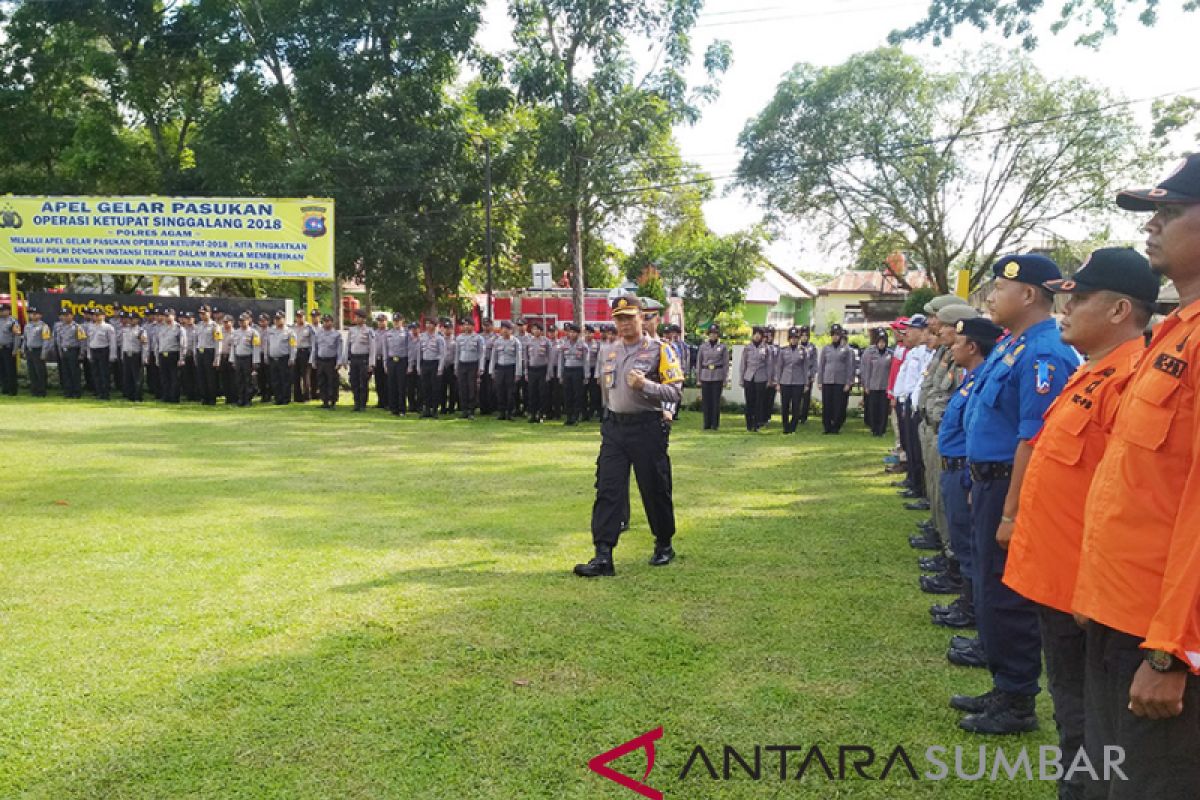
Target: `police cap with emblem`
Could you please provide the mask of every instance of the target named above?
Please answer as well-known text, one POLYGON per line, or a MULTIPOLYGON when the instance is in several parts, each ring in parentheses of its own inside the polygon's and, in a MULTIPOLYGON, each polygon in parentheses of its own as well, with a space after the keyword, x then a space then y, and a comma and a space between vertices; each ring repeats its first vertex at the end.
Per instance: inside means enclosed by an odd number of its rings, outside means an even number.
POLYGON ((624 294, 614 299, 611 305, 611 315, 614 317, 620 316, 639 315, 642 309, 641 301, 635 295, 629 294, 624 294))
POLYGON ((354 310, 353 314, 356 318, 365 319, 369 316, 366 310, 361 308, 359 308, 354 310))
POLYGON ((394 312, 392 316, 393 321, 401 321, 404 319, 404 315, 400 312, 394 312))
POLYGON ((663 308, 662 304, 654 298, 647 297, 645 298, 640 298, 642 307, 642 310, 650 312, 660 312, 663 308))
POLYGON ((709 325, 708 329, 707 329, 709 333, 716 333, 720 334, 721 330, 719 325, 715 323, 709 325))
POLYGON ((564 331, 571 332, 578 332, 579 328, 572 322, 565 322, 562 327, 564 331))
POLYGON ((959 321, 956 326, 957 333, 975 341, 990 343, 995 343, 1003 333, 1003 329, 999 325, 984 317, 977 317, 959 321))
POLYGON ((833 324, 830 329, 830 335, 840 335, 845 332, 844 328, 839 324, 833 324))
MULTIPOLYGON (((286 319, 286 315, 284 311, 280 310, 275 312, 274 317, 276 319, 286 319)), ((365 315, 365 312, 359 311, 355 313, 362 315, 365 315)))
POLYGON ((1172 174, 1152 189, 1125 190, 1118 194, 1116 200, 1118 206, 1123 209, 1133 211, 1154 211, 1158 204, 1200 204, 1200 153, 1188 156, 1176 166, 1172 174))
POLYGON ((1048 257, 1038 254, 1021 254, 1002 257, 992 268, 992 273, 996 277, 1041 287, 1048 281, 1061 279, 1062 275, 1056 263, 1048 257))
POLYGON ((794 326, 789 329, 787 334, 789 339, 794 338, 799 338, 800 334, 800 329, 794 326))
POLYGON ((333 318, 331 314, 323 314, 320 318, 322 323, 327 322, 332 322, 333 318))
POLYGON ((514 326, 512 322, 508 320, 503 320, 500 324, 500 328, 505 329, 512 330, 514 326))
POLYGON ((1113 248, 1104 248, 1094 251, 1079 271, 1070 279, 1048 281, 1044 287, 1055 293, 1074 294, 1101 291, 1109 291, 1125 295, 1140 301, 1149 307, 1157 303, 1160 287, 1159 278, 1152 271, 1148 260, 1132 248, 1113 248))

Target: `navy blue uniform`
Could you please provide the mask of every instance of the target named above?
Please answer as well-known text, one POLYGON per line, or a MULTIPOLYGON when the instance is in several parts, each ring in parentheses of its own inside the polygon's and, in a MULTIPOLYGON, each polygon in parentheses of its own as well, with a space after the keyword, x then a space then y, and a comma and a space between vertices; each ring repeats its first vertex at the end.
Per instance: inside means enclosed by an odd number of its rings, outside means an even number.
POLYGON ((1019 442, 1031 440, 1042 427, 1043 415, 1080 363, 1077 353, 1062 342, 1055 320, 1048 319, 1032 326, 1018 337, 1007 336, 997 345, 981 368, 966 411, 967 453, 972 477, 971 508, 976 580, 975 601, 979 632, 996 689, 1013 694, 1030 696, 1038 694, 1041 669, 1040 633, 1036 605, 1009 589, 1002 582, 1007 553, 995 541, 1011 479, 1012 465, 1019 442))

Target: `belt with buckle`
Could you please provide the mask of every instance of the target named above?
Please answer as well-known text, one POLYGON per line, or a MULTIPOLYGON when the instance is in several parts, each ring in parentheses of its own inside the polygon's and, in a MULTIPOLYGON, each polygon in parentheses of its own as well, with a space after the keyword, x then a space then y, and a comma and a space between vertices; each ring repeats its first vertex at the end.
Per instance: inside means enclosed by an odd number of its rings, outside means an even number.
POLYGON ((608 419, 620 425, 631 425, 644 423, 652 419, 661 420, 661 412, 655 411, 648 411, 633 413, 621 413, 612 411, 608 411, 608 419))
POLYGON ((970 464, 970 473, 973 480, 978 481, 985 481, 1004 480, 1011 477, 1013 469, 1013 464, 1005 462, 979 462, 970 464))
POLYGON ((942 457, 942 469, 945 471, 955 471, 963 469, 967 466, 967 459, 963 457, 952 458, 942 457))

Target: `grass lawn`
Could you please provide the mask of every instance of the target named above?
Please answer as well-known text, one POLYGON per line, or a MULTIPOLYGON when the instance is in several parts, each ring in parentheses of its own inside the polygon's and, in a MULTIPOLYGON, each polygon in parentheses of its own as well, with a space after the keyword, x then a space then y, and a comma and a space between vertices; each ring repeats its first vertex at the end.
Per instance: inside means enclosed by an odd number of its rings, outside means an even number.
MULTIPOLYGON (((943 659, 949 632, 931 626, 907 539, 920 515, 904 511, 879 466, 885 446, 852 419, 841 437, 821 437, 819 419, 793 437, 746 434, 731 415, 717 435, 701 432, 699 414, 687 412, 672 437, 680 557, 664 570, 645 565, 653 543, 635 495, 633 524, 616 552, 618 577, 591 582, 572 576, 571 566, 587 558, 597 426, 423 420, 309 407, 201 408, 22 398, 0 399, 0 798, 636 798, 588 770, 587 760, 661 724, 666 730, 649 783, 671 798, 1053 798, 1051 784, 892 778, 831 781, 814 767, 803 781, 779 781, 777 756, 764 755, 763 780, 712 781, 699 766, 682 782, 679 774, 696 744, 704 746, 719 771, 723 744, 752 755, 754 745, 820 745, 836 774, 838 745, 870 745, 884 758, 899 744, 916 760, 930 745, 967 746, 973 767, 981 740, 959 732, 947 696, 990 688, 984 671, 954 668, 943 659)), ((1041 734, 984 743, 1014 749, 1052 743, 1053 723, 1043 694, 1041 734)), ((640 779, 645 758, 636 752, 616 764, 640 779)))

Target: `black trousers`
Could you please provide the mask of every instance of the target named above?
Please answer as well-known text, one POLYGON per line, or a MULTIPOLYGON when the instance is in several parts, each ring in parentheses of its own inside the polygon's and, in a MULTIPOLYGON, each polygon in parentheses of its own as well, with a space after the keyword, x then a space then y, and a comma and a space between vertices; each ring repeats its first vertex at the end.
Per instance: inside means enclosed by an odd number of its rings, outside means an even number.
POLYGON ((350 354, 349 359, 349 377, 355 411, 365 409, 369 401, 370 386, 369 365, 369 356, 365 354, 350 354))
POLYGON ((769 422, 773 415, 777 392, 776 388, 769 384, 765 388, 763 395, 762 420, 764 424, 769 422))
POLYGON ((586 382, 585 390, 586 396, 586 405, 583 419, 590 422, 594 417, 599 418, 603 414, 601 390, 599 380, 594 377, 590 377, 586 382))
POLYGON ((162 401, 170 403, 178 403, 180 399, 180 375, 178 363, 179 359, 179 352, 157 353, 158 369, 162 401))
POLYGON ((478 385, 478 362, 461 362, 455 366, 458 383, 458 396, 460 412, 465 415, 473 415, 478 401, 477 391, 478 385))
POLYGON ((791 433, 796 430, 801 420, 800 415, 803 397, 806 393, 810 395, 810 390, 802 384, 791 385, 781 384, 781 413, 784 433, 791 433))
POLYGON ((195 359, 197 392, 203 405, 215 405, 217 392, 217 375, 215 367, 216 350, 212 349, 196 350, 195 359))
POLYGON ((561 417, 564 406, 565 396, 565 391, 561 379, 557 377, 550 377, 547 381, 547 390, 546 417, 552 419, 557 419, 561 417))
POLYGON ((497 408, 502 419, 510 419, 514 412, 515 373, 516 369, 515 365, 496 365, 494 372, 494 379, 496 395, 497 408))
POLYGON ((254 390, 253 373, 253 355, 236 355, 235 360, 235 372, 236 380, 235 393, 237 405, 244 407, 250 405, 254 390))
MULTIPOLYGON (((1054 704, 1054 715, 1064 765, 1070 765, 1084 746, 1086 643, 1086 633, 1075 621, 1073 616, 1045 606, 1038 606, 1039 620, 1048 686, 1054 704)), ((1065 800, 1084 800, 1085 783, 1083 776, 1077 773, 1068 780, 1060 780, 1059 797, 1065 800)))
POLYGON ((824 431, 831 433, 840 432, 845 422, 849 396, 843 384, 822 384, 822 412, 824 431))
POLYGON ((234 358, 230 353, 219 357, 218 375, 220 390, 225 399, 226 404, 238 404, 238 398, 236 363, 234 358))
POLYGON ((377 401, 376 406, 379 408, 388 408, 388 377, 385 361, 381 358, 375 361, 374 368, 374 387, 377 401))
POLYGON ((17 395, 17 373, 16 360, 13 346, 0 347, 0 390, 3 394, 13 396, 17 395))
POLYGON ((429 359, 420 362, 422 416, 437 417, 441 385, 441 377, 438 373, 440 361, 429 359))
POLYGON ((415 411, 419 411, 423 406, 421 398, 421 382, 418 365, 410 362, 410 370, 406 380, 407 407, 415 411))
POLYGON ((568 421, 575 422, 579 420, 583 413, 584 391, 583 367, 564 367, 562 371, 562 386, 564 401, 564 408, 568 421))
POLYGON ((407 358, 402 359, 393 358, 386 360, 387 378, 387 405, 392 414, 398 415, 406 412, 406 398, 408 363, 407 358))
POLYGON ((802 386, 800 392, 800 403, 798 415, 801 424, 805 424, 809 417, 811 408, 812 388, 812 383, 802 386))
POLYGON ((322 404, 331 407, 336 405, 340 388, 338 380, 336 358, 318 358, 316 360, 317 381, 322 404))
POLYGON ((162 400, 161 376, 160 376, 156 357, 151 357, 150 361, 145 365, 146 387, 150 394, 157 399, 162 400))
POLYGON ((1129 780, 1113 780, 1088 786, 1088 800, 1145 800, 1149 798, 1200 798, 1200 677, 1189 675, 1186 679, 1182 715, 1168 719, 1154 720, 1135 716, 1128 708, 1130 688, 1135 674, 1145 660, 1140 639, 1091 621, 1086 634, 1086 658, 1085 691, 1086 702, 1085 743, 1093 765, 1103 763, 1105 747, 1124 747, 1125 761, 1120 767, 1129 780))
POLYGON ((453 364, 443 367, 443 372, 440 381, 440 390, 438 395, 442 413, 452 413, 457 409, 458 393, 458 384, 453 364))
POLYGON ((883 436, 887 431, 890 412, 890 405, 886 390, 873 390, 866 393, 864 411, 865 421, 874 436, 883 436))
POLYGON ((180 372, 180 382, 183 395, 190 401, 195 402, 201 400, 198 391, 196 363, 193 355, 190 354, 185 357, 185 361, 183 367, 180 372))
POLYGON ((35 397, 45 397, 47 393, 47 369, 42 349, 29 349, 27 353, 26 363, 28 376, 31 388, 31 395, 35 397))
POLYGON ((528 402, 528 380, 523 376, 516 378, 514 392, 514 412, 518 414, 524 414, 527 408, 528 402))
POLYGON ((902 415, 905 421, 902 428, 903 432, 901 441, 906 454, 907 479, 911 488, 923 496, 925 495, 925 471, 924 458, 919 435, 919 423, 909 402, 905 401, 897 404, 898 416, 902 415))
POLYGON ((998 546, 995 537, 1002 518, 1004 502, 1010 486, 1010 479, 973 482, 971 493, 971 512, 976 580, 974 584, 977 628, 984 649, 995 687, 1009 693, 1031 696, 1038 694, 1042 662, 1040 629, 1036 605, 1007 587, 1002 581, 1008 552, 998 546))
POLYGON ((122 355, 122 366, 123 374, 122 387, 125 398, 133 402, 141 402, 143 398, 142 356, 138 355, 122 355))
POLYGON ((269 360, 264 353, 263 360, 260 364, 257 383, 258 393, 263 403, 272 400, 272 384, 273 378, 269 360))
POLYGON ((111 387, 111 377, 109 357, 110 353, 109 348, 93 348, 90 352, 90 362, 92 367, 94 380, 94 390, 98 399, 105 400, 110 399, 111 387))
POLYGON ((544 418, 547 404, 547 383, 546 378, 549 367, 543 366, 536 367, 530 366, 528 370, 527 377, 528 385, 527 392, 528 396, 526 404, 529 418, 534 419, 544 418))
POLYGON ((719 381, 701 381, 702 398, 703 430, 719 430, 720 418, 720 404, 723 387, 723 383, 719 381))
POLYGON ((78 398, 82 396, 80 367, 80 348, 66 348, 59 352, 58 359, 60 384, 65 398, 78 398))
POLYGON ((313 396, 310 366, 312 352, 311 348, 297 348, 295 362, 291 367, 293 400, 299 403, 309 401, 313 396))
POLYGON ((273 400, 275 405, 285 405, 290 403, 291 397, 291 372, 288 356, 269 357, 269 365, 273 400))
POLYGON ((648 412, 620 419, 608 414, 601 427, 601 448, 597 459, 596 492, 591 522, 593 541, 596 546, 612 548, 617 545, 622 523, 628 523, 629 503, 629 475, 632 466, 648 522, 657 544, 663 546, 669 545, 675 533, 675 521, 673 508, 671 463, 669 458, 667 428, 659 412, 648 412))
POLYGON ((744 385, 745 405, 745 418, 747 431, 757 431, 765 421, 766 382, 748 382, 744 385))
POLYGON ((491 414, 495 412, 496 406, 495 390, 493 377, 489 372, 485 372, 480 376, 479 389, 479 410, 481 414, 491 414))

